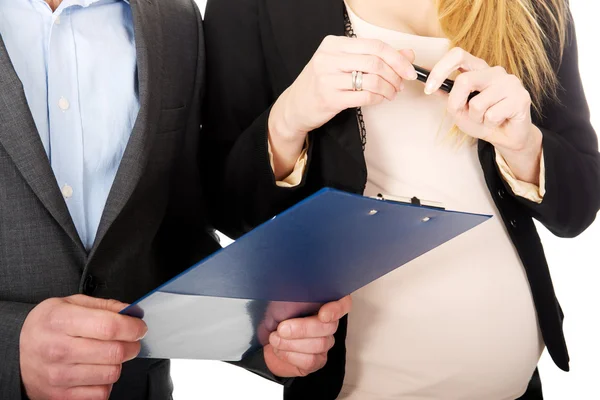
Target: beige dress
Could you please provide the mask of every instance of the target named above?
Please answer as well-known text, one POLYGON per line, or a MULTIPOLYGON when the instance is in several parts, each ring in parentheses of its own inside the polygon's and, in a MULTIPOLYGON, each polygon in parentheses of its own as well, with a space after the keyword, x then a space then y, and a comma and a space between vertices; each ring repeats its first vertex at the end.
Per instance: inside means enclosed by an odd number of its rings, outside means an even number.
MULTIPOLYGON (((368 137, 365 153, 368 170, 366 195, 387 194, 442 202, 448 209, 494 215, 491 220, 410 263, 355 293, 353 310, 349 318, 346 376, 340 399, 365 400, 401 399, 406 400, 512 400, 523 395, 544 347, 530 290, 523 267, 485 184, 475 145, 468 143, 460 145, 446 135, 453 123, 445 114, 446 100, 442 97, 424 95, 421 82, 407 82, 405 91, 399 94, 395 101, 363 108, 368 137)), ((381 28, 367 23, 349 10, 354 29, 358 37, 380 39, 398 49, 412 48, 416 54, 416 63, 430 69, 450 48, 447 39, 421 37, 381 28)))

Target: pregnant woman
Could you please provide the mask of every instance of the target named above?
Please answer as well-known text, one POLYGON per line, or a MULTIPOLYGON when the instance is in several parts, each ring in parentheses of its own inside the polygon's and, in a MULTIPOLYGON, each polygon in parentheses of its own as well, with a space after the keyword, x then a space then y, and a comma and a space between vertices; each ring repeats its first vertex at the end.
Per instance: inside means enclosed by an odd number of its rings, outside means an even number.
MULTIPOLYGON (((325 186, 372 196, 380 193, 442 202, 448 209, 494 215, 490 221, 421 257, 355 293, 352 315, 341 324, 326 367, 318 373, 292 382, 286 388, 285 399, 420 400, 490 400, 541 399, 541 389, 535 368, 545 347, 560 368, 567 370, 569 360, 562 329, 563 316, 553 288, 544 252, 532 219, 537 219, 558 236, 575 237, 592 223, 600 206, 600 156, 579 74, 576 38, 567 3, 562 0, 266 0, 209 0, 205 24, 209 86, 204 135, 212 169, 222 169, 236 196, 221 200, 251 227, 325 186), (432 71, 426 84, 417 81, 413 64, 432 71), (447 77, 457 81, 449 95, 438 90, 447 77), (248 143, 256 152, 247 155, 248 143)), ((280 358, 294 350, 286 339, 273 332, 270 340, 280 358)))

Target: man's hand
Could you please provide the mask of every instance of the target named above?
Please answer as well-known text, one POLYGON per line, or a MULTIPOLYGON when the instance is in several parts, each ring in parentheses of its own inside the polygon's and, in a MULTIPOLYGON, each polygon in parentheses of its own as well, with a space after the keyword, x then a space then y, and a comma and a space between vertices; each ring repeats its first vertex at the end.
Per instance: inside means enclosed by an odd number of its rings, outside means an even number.
POLYGON ((50 400, 54 399, 69 400, 107 400, 113 385, 119 379, 123 363, 136 357, 140 350, 140 339, 148 332, 144 322, 138 319, 117 314, 128 305, 112 300, 106 300, 77 295, 61 299, 55 298, 46 300, 33 309, 25 321, 20 335, 20 364, 22 380, 28 397, 32 400, 50 400))
POLYGON ((340 319, 350 312, 352 302, 350 295, 338 301, 326 304, 319 311, 317 316, 284 321, 278 325, 277 331, 272 333, 269 338, 269 344, 264 349, 264 355, 267 366, 274 375, 281 377, 292 377, 305 376, 324 367, 327 361, 327 354, 334 344, 334 335, 337 330, 340 319))

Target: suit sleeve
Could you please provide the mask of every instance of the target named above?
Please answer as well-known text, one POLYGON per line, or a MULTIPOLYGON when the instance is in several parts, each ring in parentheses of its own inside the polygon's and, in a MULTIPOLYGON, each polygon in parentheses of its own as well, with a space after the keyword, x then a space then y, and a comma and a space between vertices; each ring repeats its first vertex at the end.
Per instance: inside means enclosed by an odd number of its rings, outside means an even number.
POLYGON ((531 215, 542 223, 554 234, 561 237, 575 237, 592 224, 600 207, 600 155, 598 151, 598 138, 590 122, 590 113, 579 73, 577 44, 574 26, 571 22, 562 61, 558 71, 559 85, 559 102, 554 102, 543 108, 542 117, 534 121, 543 133, 543 146, 545 170, 545 194, 542 202, 538 204, 517 196, 517 199, 530 210, 531 215))
POLYGON ((235 238, 293 204, 304 185, 303 178, 297 186, 287 185, 277 185, 270 163, 268 147, 268 121, 270 110, 277 96, 272 89, 266 64, 264 60, 259 23, 259 8, 256 0, 208 0, 204 23, 206 40, 207 66, 207 95, 205 99, 202 141, 202 169, 208 172, 206 180, 210 191, 211 207, 216 228, 235 238))
POLYGON ((20 353, 19 349, 20 335, 23 324, 28 314, 35 306, 30 304, 0 301, 0 342, 0 358, 2 361, 0 364, 0 399, 21 399, 26 397, 22 387, 20 372, 20 353))

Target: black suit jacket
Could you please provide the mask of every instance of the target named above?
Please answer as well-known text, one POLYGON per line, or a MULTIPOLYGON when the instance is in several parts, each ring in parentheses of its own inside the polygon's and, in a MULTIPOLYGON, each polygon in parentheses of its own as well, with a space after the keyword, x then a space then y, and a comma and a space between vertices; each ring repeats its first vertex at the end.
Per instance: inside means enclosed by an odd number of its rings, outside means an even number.
MULTIPOLYGON (((140 104, 141 108, 102 216, 95 243, 89 252, 83 247, 62 196, 37 131, 22 88, 2 41, 0 39, 0 360, 0 400, 22 399, 19 360, 19 340, 22 324, 28 313, 36 304, 50 297, 63 297, 78 293, 132 302, 219 248, 209 224, 211 217, 205 206, 204 180, 198 169, 200 146, 200 113, 205 77, 202 20, 193 0, 131 0, 136 38, 140 104)), ((168 360, 139 360, 125 363, 120 381, 114 386, 111 398, 118 400, 169 400, 172 391, 168 360)), ((269 377, 260 353, 241 364, 269 377)))
MULTIPOLYGON (((300 186, 290 189, 275 188, 273 173, 268 166, 267 144, 267 122, 271 106, 281 93, 290 86, 308 62, 326 35, 345 35, 343 16, 344 6, 342 0, 209 0, 205 18, 209 98, 205 136, 223 167, 222 188, 232 195, 224 200, 228 208, 235 210, 248 228, 263 222, 275 213, 326 186, 362 193, 366 184, 367 172, 354 110, 344 111, 320 129, 310 134, 309 168, 300 186), (252 158, 246 152, 250 147, 257 151, 252 158), (247 168, 239 168, 241 162, 247 168)), ((600 206, 600 160, 597 137, 590 123, 589 112, 579 74, 575 33, 571 22, 568 41, 562 61, 556 67, 560 82, 559 101, 545 104, 542 116, 534 121, 542 129, 546 176, 546 195, 540 205, 514 195, 497 170, 493 146, 483 141, 478 142, 479 156, 487 185, 526 270, 544 340, 550 354, 560 369, 569 370, 569 359, 562 329, 563 316, 555 295, 546 259, 533 219, 537 219, 555 234, 562 237, 575 237, 591 224, 600 206)), ((341 325, 328 365, 322 371, 303 379, 296 379, 287 389, 285 398, 308 398, 331 399, 336 397, 343 381, 345 324, 341 325)))

